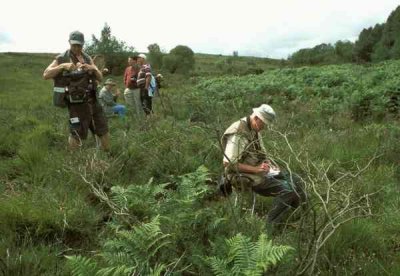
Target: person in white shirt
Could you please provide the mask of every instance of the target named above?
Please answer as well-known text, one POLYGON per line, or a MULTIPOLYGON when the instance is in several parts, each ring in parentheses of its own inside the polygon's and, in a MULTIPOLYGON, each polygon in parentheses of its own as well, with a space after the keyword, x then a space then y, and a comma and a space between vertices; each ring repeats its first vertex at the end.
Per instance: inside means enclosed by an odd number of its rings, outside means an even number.
POLYGON ((253 113, 249 116, 245 117, 234 123, 225 131, 222 137, 222 144, 224 151, 223 163, 225 170, 226 181, 239 190, 251 189, 258 194, 265 196, 271 196, 275 197, 273 207, 268 214, 267 221, 272 224, 281 222, 288 210, 296 208, 305 200, 305 196, 300 179, 296 176, 283 172, 269 159, 261 137, 260 132, 267 125, 272 123, 276 119, 276 114, 272 107, 266 104, 262 104, 261 106, 253 109, 253 113))

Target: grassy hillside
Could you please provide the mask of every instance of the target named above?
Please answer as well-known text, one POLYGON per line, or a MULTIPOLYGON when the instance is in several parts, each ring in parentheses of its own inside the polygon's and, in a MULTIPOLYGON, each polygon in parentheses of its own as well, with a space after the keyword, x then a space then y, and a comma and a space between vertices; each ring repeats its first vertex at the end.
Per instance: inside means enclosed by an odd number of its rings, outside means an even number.
MULTIPOLYGON (((0 123, 3 130, 0 134, 0 275, 116 275, 212 275, 224 270, 227 276, 237 274, 262 275, 263 267, 274 275, 316 274, 329 275, 400 275, 400 253, 399 140, 400 135, 398 97, 400 62, 381 63, 368 68, 354 65, 273 69, 273 65, 256 60, 256 66, 266 70, 265 74, 255 75, 210 77, 209 72, 216 69, 217 57, 198 56, 197 77, 167 76, 161 98, 155 99, 155 116, 144 123, 129 116, 127 124, 115 118, 109 120, 112 139, 112 151, 106 154, 97 150, 93 137, 89 137, 81 151, 70 153, 66 150, 67 129, 67 111, 52 106, 51 82, 42 80, 42 72, 55 55, 0 54, 0 123), (221 151, 218 138, 229 124, 251 112, 251 108, 266 102, 272 104, 278 115, 277 123, 265 132, 265 145, 270 154, 280 165, 296 172, 306 181, 309 198, 309 206, 289 219, 287 226, 273 236, 265 236, 265 216, 271 206, 272 199, 257 196, 254 215, 251 211, 252 196, 245 193, 225 199, 216 195, 214 179, 221 173, 221 151), (271 249, 277 265, 259 262, 257 266, 248 256, 262 256, 255 248, 271 249)), ((254 61, 239 57, 240 67, 254 61)), ((117 75, 121 90, 123 77, 117 75)))
POLYGON ((265 58, 233 56, 228 56, 205 54, 195 54, 195 59, 196 65, 194 75, 200 75, 205 76, 205 75, 214 77, 216 76, 233 74, 237 75, 254 74, 261 73, 270 69, 284 66, 287 62, 280 60, 265 58))

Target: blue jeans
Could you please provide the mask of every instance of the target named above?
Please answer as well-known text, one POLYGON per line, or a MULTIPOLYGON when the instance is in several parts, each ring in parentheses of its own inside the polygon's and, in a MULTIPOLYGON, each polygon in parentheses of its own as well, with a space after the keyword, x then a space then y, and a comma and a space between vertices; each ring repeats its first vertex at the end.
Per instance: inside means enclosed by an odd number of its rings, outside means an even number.
POLYGON ((124 117, 126 112, 126 107, 123 105, 117 105, 113 106, 113 109, 112 109, 114 113, 117 113, 120 117, 124 117))

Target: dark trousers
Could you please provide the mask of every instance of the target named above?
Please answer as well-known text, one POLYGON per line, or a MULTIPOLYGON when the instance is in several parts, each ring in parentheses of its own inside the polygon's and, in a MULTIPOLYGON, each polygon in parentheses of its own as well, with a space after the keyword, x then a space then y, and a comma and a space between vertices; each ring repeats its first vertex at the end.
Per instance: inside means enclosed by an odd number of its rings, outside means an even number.
POLYGON ((100 104, 96 101, 87 102, 78 104, 68 104, 69 115, 70 121, 70 132, 72 136, 77 139, 86 139, 88 135, 88 130, 100 137, 108 133, 108 124, 102 108, 100 104), (75 122, 71 122, 71 118, 75 118, 75 122))
POLYGON ((269 212, 267 218, 267 223, 280 223, 285 216, 289 210, 297 208, 306 198, 304 190, 304 186, 301 181, 300 178, 292 174, 292 178, 288 173, 280 173, 279 175, 272 177, 265 177, 264 183, 251 187, 255 193, 265 196, 270 196, 275 197, 272 208, 269 212))
POLYGON ((143 88, 141 88, 140 91, 140 98, 142 105, 144 111, 146 115, 148 115, 152 113, 152 96, 151 98, 148 94, 148 90, 143 88))

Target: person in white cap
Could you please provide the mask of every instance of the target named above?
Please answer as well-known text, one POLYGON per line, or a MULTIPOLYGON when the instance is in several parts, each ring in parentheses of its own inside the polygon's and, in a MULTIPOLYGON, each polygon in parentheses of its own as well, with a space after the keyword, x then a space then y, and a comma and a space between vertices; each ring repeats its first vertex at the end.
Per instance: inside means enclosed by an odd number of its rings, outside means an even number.
POLYGON ((259 194, 265 196, 272 196, 276 197, 272 209, 268 214, 267 222, 271 224, 280 222, 289 209, 297 208, 304 198, 300 183, 299 178, 294 175, 288 177, 285 173, 281 172, 279 168, 273 164, 268 157, 262 141, 260 131, 267 125, 272 123, 276 119, 276 114, 272 107, 266 104, 253 109, 253 113, 249 116, 245 117, 234 123, 224 132, 221 140, 224 151, 223 163, 225 170, 225 178, 228 183, 239 190, 243 190, 250 189, 259 194))
POLYGON ((146 115, 148 115, 152 114, 152 97, 149 92, 149 90, 151 83, 152 76, 150 64, 146 63, 146 55, 142 53, 138 55, 137 62, 140 67, 139 74, 138 72, 137 84, 140 89, 140 99, 142 104, 143 110, 146 115))

